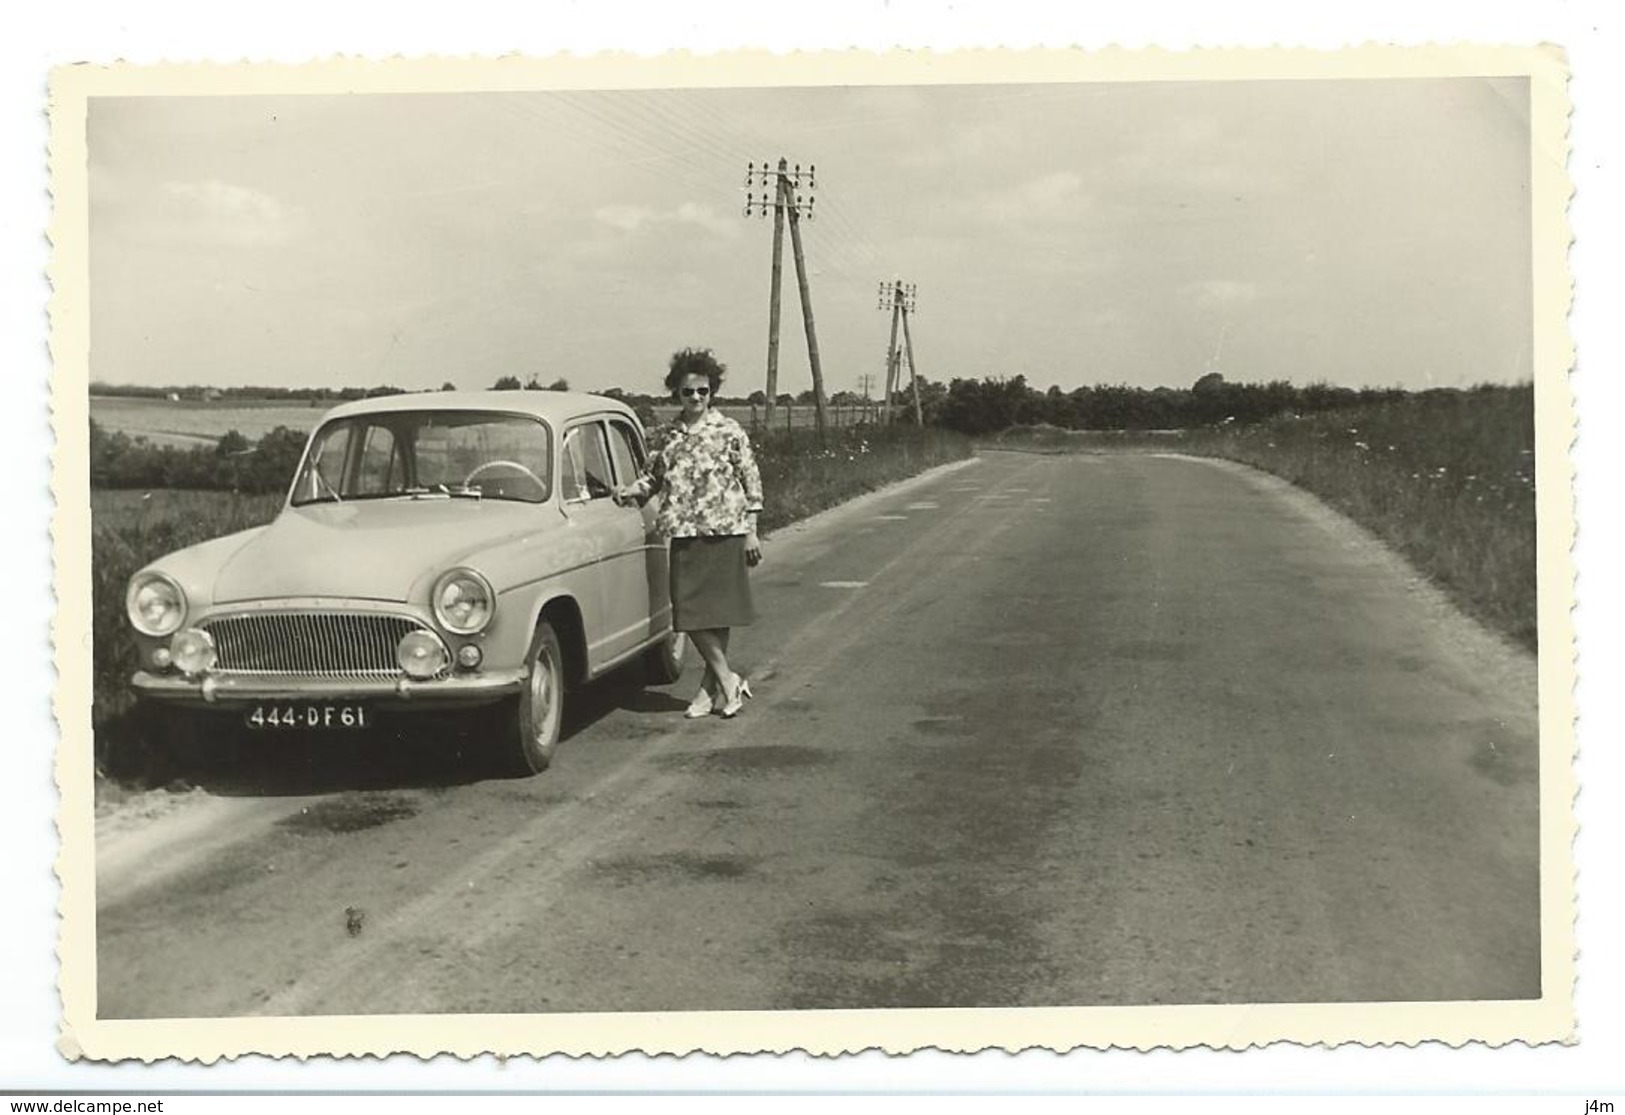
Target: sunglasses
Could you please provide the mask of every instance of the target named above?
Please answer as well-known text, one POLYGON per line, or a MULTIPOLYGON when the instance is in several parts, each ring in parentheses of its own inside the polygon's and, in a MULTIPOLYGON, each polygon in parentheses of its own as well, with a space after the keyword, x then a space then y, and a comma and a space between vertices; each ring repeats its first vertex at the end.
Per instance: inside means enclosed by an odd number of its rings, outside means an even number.
POLYGON ((685 397, 705 397, 709 395, 711 389, 707 387, 689 388, 685 387, 680 389, 680 394, 685 397))

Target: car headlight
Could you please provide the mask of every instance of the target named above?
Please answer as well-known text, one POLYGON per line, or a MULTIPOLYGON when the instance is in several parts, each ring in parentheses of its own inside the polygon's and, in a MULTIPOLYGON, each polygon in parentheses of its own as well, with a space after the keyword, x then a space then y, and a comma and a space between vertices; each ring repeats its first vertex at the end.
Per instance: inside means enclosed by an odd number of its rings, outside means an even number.
POLYGON ((481 574, 469 569, 454 569, 441 576, 435 583, 432 600, 433 611, 438 622, 449 631, 463 636, 483 631, 494 615, 495 595, 488 581, 481 574))
POLYGON ((185 595, 177 582, 162 573, 144 572, 133 577, 126 596, 127 614, 134 627, 144 635, 159 637, 170 635, 180 628, 185 618, 187 605, 185 595))

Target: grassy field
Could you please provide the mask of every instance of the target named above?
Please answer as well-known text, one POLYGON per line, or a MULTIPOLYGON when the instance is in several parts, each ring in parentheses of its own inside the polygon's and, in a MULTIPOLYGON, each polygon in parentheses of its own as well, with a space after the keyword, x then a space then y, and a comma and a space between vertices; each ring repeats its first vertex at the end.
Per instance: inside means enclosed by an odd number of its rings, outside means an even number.
POLYGON ((281 425, 303 432, 312 428, 331 403, 292 405, 284 402, 261 405, 237 400, 216 402, 196 400, 169 401, 160 399, 91 396, 89 417, 107 430, 145 437, 156 443, 184 446, 212 443, 233 428, 253 441, 281 425))
POLYGON ((1008 431, 986 444, 1048 452, 1174 451, 1227 458, 1271 472, 1312 493, 1389 543, 1469 613, 1528 649, 1536 649, 1536 528, 1533 391, 1526 386, 1485 388, 1301 418, 1285 417, 1251 427, 1152 433, 1084 432, 1044 428, 1008 431))
MULTIPOLYGON (((136 646, 123 610, 127 580, 144 565, 176 549, 271 521, 281 506, 282 495, 238 495, 230 492, 109 490, 97 489, 91 492, 93 607, 93 718, 98 766, 104 773, 140 786, 162 780, 163 759, 148 750, 130 713, 133 703, 127 680, 137 667, 136 646)), ((761 527, 765 533, 893 481, 971 454, 969 439, 946 431, 897 427, 890 430, 850 429, 831 433, 823 445, 808 431, 759 436, 754 442, 768 500, 761 527)))

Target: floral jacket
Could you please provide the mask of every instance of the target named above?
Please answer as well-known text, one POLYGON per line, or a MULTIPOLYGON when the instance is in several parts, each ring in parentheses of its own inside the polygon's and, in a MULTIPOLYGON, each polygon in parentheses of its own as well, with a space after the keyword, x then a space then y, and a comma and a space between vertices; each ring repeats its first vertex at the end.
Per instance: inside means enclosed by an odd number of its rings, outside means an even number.
POLYGON ((665 537, 685 537, 747 534, 753 526, 748 516, 762 510, 763 501, 761 480, 746 431, 737 421, 710 409, 692 428, 677 419, 662 427, 650 460, 650 472, 633 486, 641 500, 662 492, 664 497, 657 514, 656 528, 665 537))

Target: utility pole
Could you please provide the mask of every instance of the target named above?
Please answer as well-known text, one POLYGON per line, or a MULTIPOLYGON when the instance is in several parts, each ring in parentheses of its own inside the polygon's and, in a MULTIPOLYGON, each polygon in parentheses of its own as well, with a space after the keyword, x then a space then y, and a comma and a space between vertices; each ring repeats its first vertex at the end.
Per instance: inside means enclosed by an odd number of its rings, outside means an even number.
POLYGON ((916 285, 897 279, 880 285, 877 309, 889 309, 893 312, 887 358, 887 374, 885 404, 886 422, 891 422, 894 391, 897 386, 902 353, 898 351, 897 338, 899 321, 902 325, 913 386, 916 422, 921 425, 921 412, 917 384, 914 380, 914 368, 912 346, 909 338, 908 317, 915 307, 917 292, 916 285))
POLYGON ((912 308, 912 304, 903 306, 902 319, 905 346, 910 372, 910 381, 912 392, 916 426, 923 428, 923 419, 916 362, 912 345, 909 319, 912 308))
POLYGON ((869 373, 864 373, 858 377, 858 388, 863 400, 861 409, 862 421, 867 422, 871 420, 871 394, 874 383, 874 376, 869 373))
POLYGON ((753 162, 747 165, 746 188, 760 185, 764 191, 758 199, 754 193, 747 192, 746 216, 758 215, 765 218, 771 204, 775 221, 770 299, 769 342, 767 378, 767 422, 771 424, 777 389, 777 359, 780 313, 783 225, 788 217, 815 396, 816 422, 820 440, 824 438, 826 423, 825 397, 812 307, 799 226, 802 217, 813 219, 815 198, 805 198, 796 190, 805 182, 809 191, 816 188, 815 165, 803 172, 798 163, 791 171, 786 159, 780 157, 776 170, 763 163, 759 170, 753 162), (772 180, 772 198, 769 202, 768 183, 772 180))

